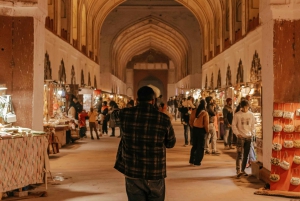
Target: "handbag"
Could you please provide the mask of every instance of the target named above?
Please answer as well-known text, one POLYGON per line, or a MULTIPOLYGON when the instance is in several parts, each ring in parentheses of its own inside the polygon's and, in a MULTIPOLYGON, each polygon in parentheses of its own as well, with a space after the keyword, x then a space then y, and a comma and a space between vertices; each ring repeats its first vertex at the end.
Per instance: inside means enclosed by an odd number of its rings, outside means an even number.
MULTIPOLYGON (((283 116, 283 118, 293 120, 294 116, 294 112, 286 111, 284 111, 283 116)), ((292 102, 290 107, 293 107, 293 103, 292 102)))
POLYGON ((280 151, 282 148, 282 139, 280 134, 278 134, 279 138, 278 136, 278 142, 272 144, 272 149, 275 151, 280 151))
POLYGON ((276 169, 273 174, 272 172, 269 177, 270 181, 274 182, 278 182, 280 179, 280 175, 278 174, 276 174, 276 169))
POLYGON ((297 117, 298 116, 299 118, 300 114, 300 109, 296 109, 295 113, 297 117))
MULTIPOLYGON (((294 125, 292 124, 287 124, 289 125, 284 125, 283 131, 287 133, 291 133, 294 132, 294 125)), ((293 124, 293 121, 292 122, 293 124)))
POLYGON ((288 157, 287 153, 285 150, 285 154, 283 158, 283 159, 279 164, 280 167, 285 170, 289 170, 290 166, 290 163, 287 161, 288 157))
POLYGON ((298 165, 300 164, 300 156, 295 154, 294 152, 293 162, 298 165))
POLYGON ((298 134, 298 139, 294 139, 293 142, 293 147, 296 148, 300 148, 300 137, 299 139, 300 134, 298 134))
POLYGON ((293 134, 286 134, 284 139, 283 146, 285 148, 293 148, 294 146, 293 138, 293 134))
POLYGON ((283 117, 283 109, 282 111, 279 107, 280 106, 282 105, 278 103, 278 108, 278 109, 273 111, 273 117, 283 117))
POLYGON ((282 131, 282 127, 281 122, 280 120, 279 123, 275 123, 273 126, 273 131, 276 132, 281 132, 282 131))
MULTIPOLYGON (((278 159, 278 153, 277 151, 277 156, 275 157, 271 157, 270 161, 271 163, 271 165, 278 166, 280 162, 280 156, 278 159)), ((281 156, 281 151, 280 154, 281 156)))
POLYGON ((294 168, 292 172, 292 176, 290 182, 291 185, 295 185, 296 186, 300 185, 299 170, 300 169, 294 168))

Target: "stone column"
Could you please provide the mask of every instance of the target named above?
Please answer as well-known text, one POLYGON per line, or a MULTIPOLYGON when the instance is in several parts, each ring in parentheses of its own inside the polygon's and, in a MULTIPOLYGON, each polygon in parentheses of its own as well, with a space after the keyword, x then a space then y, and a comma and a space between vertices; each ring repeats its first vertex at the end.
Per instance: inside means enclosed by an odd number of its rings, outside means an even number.
POLYGON ((17 117, 17 122, 13 125, 31 128, 37 130, 43 130, 43 108, 44 64, 44 56, 45 52, 44 48, 45 42, 45 19, 47 12, 47 1, 41 0, 37 0, 29 2, 24 0, 25 2, 19 1, 17 3, 11 2, 0 3, 0 29, 1 35, 0 40, 0 44, 2 44, 0 58, 1 67, 0 76, 0 83, 5 83, 8 89, 6 94, 11 94, 13 103, 17 117))
POLYGON ((273 133, 272 129, 273 123, 273 117, 272 115, 274 102, 284 103, 293 102, 299 102, 300 98, 300 80, 298 79, 300 76, 299 66, 300 62, 300 43, 299 45, 300 39, 300 2, 296 0, 287 1, 283 0, 265 0, 260 2, 260 18, 262 26, 262 63, 263 97, 263 131, 264 135, 263 144, 263 164, 267 171, 271 169, 270 159, 272 152, 272 139, 273 133))

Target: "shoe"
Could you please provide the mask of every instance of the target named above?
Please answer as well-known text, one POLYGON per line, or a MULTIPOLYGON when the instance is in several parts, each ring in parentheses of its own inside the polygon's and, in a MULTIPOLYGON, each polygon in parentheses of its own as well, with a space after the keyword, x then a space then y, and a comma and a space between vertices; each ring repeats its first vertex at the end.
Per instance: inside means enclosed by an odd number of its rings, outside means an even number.
POLYGON ((201 166, 201 164, 196 164, 198 165, 195 164, 193 165, 194 167, 201 166))
POLYGON ((107 134, 104 134, 104 136, 107 136, 107 134))
POLYGON ((94 140, 94 138, 90 138, 93 140, 94 140))
POLYGON ((182 146, 186 147, 189 145, 185 144, 182 146))
POLYGON ((242 172, 237 172, 237 176, 235 177, 239 178, 243 175, 242 172))
POLYGON ((110 137, 115 137, 115 135, 110 135, 110 137))
POLYGON ((230 149, 228 145, 226 145, 225 147, 224 145, 224 150, 229 150, 230 149))
POLYGON ((189 163, 191 165, 195 165, 193 163, 189 163))
POLYGON ((100 137, 102 137, 102 134, 100 134, 100 137))
POLYGON ((97 138, 97 140, 100 140, 100 138, 97 138))
POLYGON ((213 155, 219 155, 221 154, 217 151, 213 151, 212 154, 213 155))
POLYGON ((240 173, 244 176, 248 176, 248 174, 244 171, 243 171, 240 173))
POLYGON ((116 138, 121 138, 121 136, 119 136, 116 138))
POLYGON ((205 153, 206 154, 211 154, 210 151, 206 150, 205 153))
POLYGON ((229 149, 236 149, 234 147, 230 146, 229 145, 229 149))

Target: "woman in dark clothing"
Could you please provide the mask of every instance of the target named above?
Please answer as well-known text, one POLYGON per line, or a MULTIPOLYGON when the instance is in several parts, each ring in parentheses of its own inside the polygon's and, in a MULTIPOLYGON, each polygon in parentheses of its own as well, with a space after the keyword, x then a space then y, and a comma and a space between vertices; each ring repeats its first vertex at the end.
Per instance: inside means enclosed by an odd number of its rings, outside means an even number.
POLYGON ((205 145, 205 139, 206 133, 208 133, 209 120, 209 116, 205 109, 206 104, 205 100, 201 100, 199 105, 197 109, 192 111, 189 121, 190 126, 193 128, 193 145, 190 154, 190 158, 189 163, 194 165, 195 166, 200 166, 204 155, 205 145))
POLYGON ((107 101, 105 101, 102 103, 101 114, 105 117, 103 118, 102 129, 102 133, 105 135, 109 134, 108 133, 107 127, 108 117, 107 119, 108 110, 107 101))

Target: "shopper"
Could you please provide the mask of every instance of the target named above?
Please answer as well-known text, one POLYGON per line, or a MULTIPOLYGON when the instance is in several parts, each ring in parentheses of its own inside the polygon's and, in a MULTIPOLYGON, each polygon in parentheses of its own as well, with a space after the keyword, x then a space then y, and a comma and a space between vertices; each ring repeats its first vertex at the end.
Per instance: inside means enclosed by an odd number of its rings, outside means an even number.
POLYGON ((172 122, 173 118, 172 114, 169 113, 167 109, 167 105, 161 102, 159 106, 159 111, 169 116, 169 117, 172 122))
POLYGON ((235 149, 232 146, 233 135, 232 128, 233 113, 232 104, 232 100, 231 98, 227 98, 226 100, 226 104, 223 109, 223 117, 225 128, 224 143, 224 147, 226 150, 231 149, 235 149))
POLYGON ((98 114, 94 109, 92 106, 90 109, 90 112, 88 112, 89 121, 89 125, 90 131, 91 139, 94 140, 93 133, 93 129, 96 133, 96 135, 98 140, 100 139, 98 133, 96 126, 96 121, 98 114))
POLYGON ((179 105, 179 101, 177 96, 175 96, 174 101, 174 109, 175 109, 174 113, 175 121, 176 121, 178 117, 178 112, 179 114, 178 109, 179 105))
POLYGON ((81 105, 80 103, 76 97, 74 95, 73 100, 76 113, 75 115, 75 119, 78 120, 78 115, 83 109, 82 103, 81 105))
POLYGON ((207 105, 206 109, 209 115, 209 131, 206 136, 206 143, 205 147, 206 149, 205 153, 208 154, 217 155, 221 154, 217 151, 216 142, 217 144, 217 136, 215 126, 214 124, 216 113, 215 107, 213 102, 213 98, 210 96, 209 96, 205 98, 207 105), (210 152, 209 147, 211 142, 212 152, 210 152))
POLYGON ((81 138, 86 137, 86 119, 88 115, 85 110, 82 110, 78 115, 78 120, 80 131, 80 138, 83 139, 81 138))
POLYGON ((102 122, 102 131, 103 135, 107 135, 108 133, 107 127, 108 117, 107 119, 108 110, 107 101, 103 101, 101 109, 102 119, 103 117, 102 122))
MULTIPOLYGON (((116 102, 114 101, 110 101, 109 105, 111 109, 110 110, 108 115, 110 115, 109 122, 109 126, 112 130, 112 132, 110 136, 111 137, 115 137, 115 129, 118 125, 117 126, 114 118, 112 118, 112 113, 114 112, 118 112, 120 110, 116 102)), ((120 135, 121 137, 121 134, 120 135)))
POLYGON ((192 165, 196 166, 200 166, 204 155, 205 145, 205 137, 207 132, 208 134, 209 117, 208 113, 204 110, 206 105, 205 100, 201 100, 199 105, 197 109, 193 110, 190 117, 189 124, 193 130, 193 145, 191 149, 189 163, 192 165))
POLYGON ((173 128, 169 117, 155 109, 153 105, 155 101, 155 94, 152 88, 145 86, 139 89, 137 93, 139 105, 129 108, 125 108, 120 111, 121 128, 123 133, 118 149, 116 162, 114 168, 125 175, 126 190, 129 201, 151 200, 159 201, 163 201, 165 197, 165 187, 166 167, 166 148, 170 148, 174 147, 176 140, 173 128))
POLYGON ((248 156, 250 149, 252 138, 255 134, 255 120, 254 116, 252 112, 248 111, 249 107, 249 104, 247 100, 243 100, 242 102, 241 100, 241 110, 234 115, 232 124, 232 128, 233 132, 237 137, 237 145, 236 150, 237 148, 236 165, 237 175, 238 179, 241 175, 248 176, 248 175, 245 171, 248 156), (242 165, 241 163, 240 165, 241 161, 242 159, 242 165))

